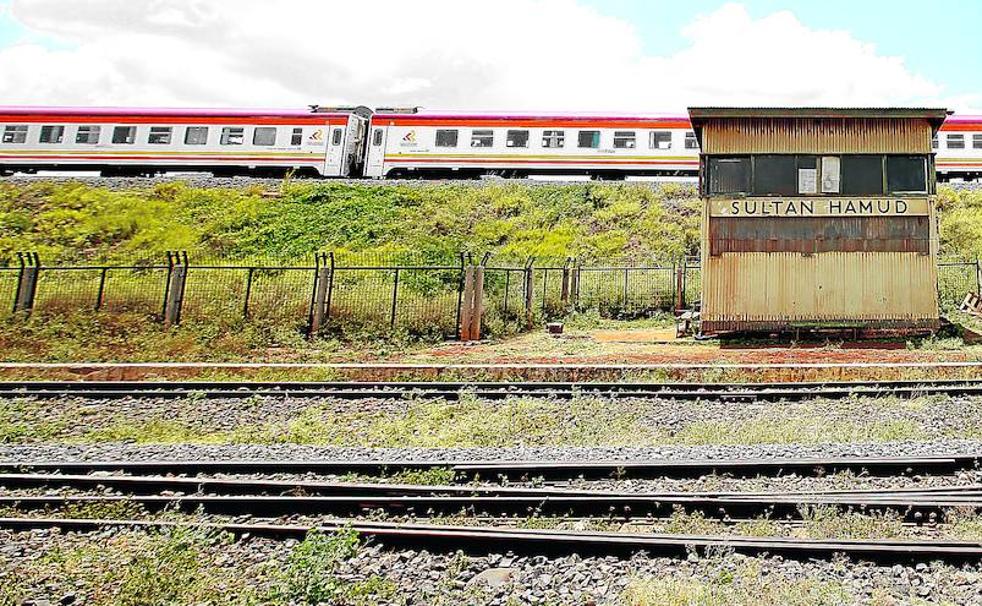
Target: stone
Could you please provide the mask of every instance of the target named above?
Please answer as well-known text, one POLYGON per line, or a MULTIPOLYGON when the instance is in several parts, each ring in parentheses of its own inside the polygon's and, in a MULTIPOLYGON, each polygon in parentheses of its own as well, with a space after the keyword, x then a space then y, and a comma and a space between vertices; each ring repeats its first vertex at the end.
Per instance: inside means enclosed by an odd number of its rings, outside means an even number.
POLYGON ((469 588, 485 585, 491 588, 495 588, 503 586, 513 579, 518 570, 515 568, 501 567, 499 568, 493 568, 485 570, 473 577, 465 586, 469 588))

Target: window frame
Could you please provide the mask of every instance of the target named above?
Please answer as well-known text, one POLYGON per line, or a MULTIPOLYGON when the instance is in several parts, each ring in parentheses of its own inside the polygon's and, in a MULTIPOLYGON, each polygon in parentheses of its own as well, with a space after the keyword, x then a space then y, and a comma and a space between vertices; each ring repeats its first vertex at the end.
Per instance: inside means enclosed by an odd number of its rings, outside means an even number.
POLYGON ((577 134, 577 148, 582 149, 599 149, 601 145, 601 130, 587 129, 585 130, 579 130, 577 134), (583 136, 588 134, 591 136, 592 143, 588 145, 583 145, 583 136))
POLYGON ((0 137, 0 143, 5 144, 26 144, 30 124, 5 124, 3 133, 0 137))
POLYGON ((459 129, 436 129, 435 136, 434 146, 442 148, 455 148, 459 147, 459 129), (452 134, 452 143, 450 143, 447 137, 451 137, 452 134))
POLYGON ((80 145, 98 145, 101 140, 102 127, 99 125, 81 125, 76 129, 75 138, 75 144, 80 145), (86 135, 85 140, 81 140, 83 133, 86 135), (94 140, 92 140, 92 135, 94 135, 94 140))
POLYGON ((653 130, 649 132, 649 149, 654 150, 667 150, 672 149, 673 143, 672 131, 668 130, 653 130), (664 146, 659 146, 659 138, 661 138, 663 142, 668 144, 664 146))
POLYGON ((542 134, 541 144, 544 149, 560 149, 565 147, 565 130, 544 130, 542 134))
POLYGON ((151 126, 147 135, 147 145, 170 145, 173 141, 173 127, 167 126, 151 126), (159 140, 154 140, 156 136, 159 140))
POLYGON ((698 138, 696 136, 694 131, 686 131, 684 139, 684 149, 688 149, 699 150, 698 138))
POLYGON ((966 143, 964 133, 947 133, 945 141, 946 145, 946 149, 966 149, 966 143), (957 145, 953 145, 954 141, 958 143, 957 145))
POLYGON ((245 137, 245 127, 226 126, 221 129, 219 144, 225 146, 239 146, 244 145, 245 137), (233 137, 238 137, 237 141, 233 140, 233 137), (237 134, 233 131, 239 131, 237 134))
POLYGON ((185 130, 185 135, 183 140, 185 145, 207 145, 210 134, 210 127, 206 126, 188 126, 185 130), (204 137, 201 141, 196 140, 192 141, 191 136, 192 132, 199 133, 203 131, 204 137))
POLYGON ((331 145, 336 147, 342 145, 344 141, 344 128, 340 127, 336 127, 332 129, 331 140, 331 145))
POLYGON ((133 125, 117 125, 113 127, 111 143, 115 145, 131 145, 135 144, 137 133, 137 127, 133 125), (127 134, 120 140, 119 134, 124 132, 127 134))
POLYGON ((972 149, 982 149, 982 133, 973 133, 972 142, 972 149))
POLYGON ((384 137, 384 129, 380 128, 376 128, 373 132, 372 137, 372 147, 378 147, 382 145, 384 137))
POLYGON ((637 149, 637 131, 617 131, 615 130, 613 134, 613 149, 637 149))
POLYGON ((38 135, 38 143, 46 145, 57 145, 63 143, 66 130, 66 125, 42 125, 38 135), (55 132, 58 133, 56 140, 51 140, 50 134, 55 132), (45 137, 46 131, 49 135, 49 137, 45 137))
POLYGON ((303 127, 294 127, 291 132, 291 146, 295 147, 302 146, 303 142, 303 127))
POLYGON ((251 139, 253 146, 266 147, 272 147, 276 145, 278 134, 278 130, 276 127, 264 126, 260 126, 253 129, 253 135, 251 139), (267 135, 271 132, 272 134, 272 139, 268 143, 259 141, 260 134, 267 135))
POLYGON ((529 148, 530 140, 530 131, 527 129, 509 129, 506 131, 505 144, 506 148, 513 149, 518 149, 529 148), (521 145, 515 144, 513 137, 517 136, 519 140, 523 140, 521 145))
POLYGON ((471 148, 489 148, 494 146, 494 129, 475 129, 471 131, 471 148), (487 144, 484 143, 486 140, 487 144))

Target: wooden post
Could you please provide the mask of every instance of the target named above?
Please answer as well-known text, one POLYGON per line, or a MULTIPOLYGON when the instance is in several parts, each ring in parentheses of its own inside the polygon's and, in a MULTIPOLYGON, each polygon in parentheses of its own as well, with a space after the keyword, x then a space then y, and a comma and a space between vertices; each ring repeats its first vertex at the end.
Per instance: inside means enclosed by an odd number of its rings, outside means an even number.
POLYGON ((575 309, 579 307, 580 283, 580 267, 576 265, 572 268, 571 279, 571 295, 575 309))
POLYGON ((484 279, 484 266, 478 266, 474 268, 471 312, 470 319, 470 340, 481 340, 481 329, 484 308, 483 301, 484 279))
POLYGON ((34 304, 40 269, 40 261, 37 253, 18 253, 18 257, 21 264, 17 285, 13 310, 15 314, 21 312, 28 316, 32 311, 34 304))
POLYGON ((473 304, 475 273, 473 266, 466 266, 464 273, 464 281, 463 294, 461 298, 460 321, 460 340, 466 342, 471 340, 473 304))
POLYGON ((317 270, 316 286, 314 296, 313 312, 311 318, 311 326, 310 331, 311 337, 315 336, 323 328, 326 318, 326 307, 328 291, 328 287, 331 279, 331 268, 327 266, 320 266, 317 270))
POLYGON ((178 262, 173 268, 170 275, 164 312, 164 325, 168 327, 179 325, 180 321, 188 268, 186 262, 186 256, 183 260, 178 255, 178 262))
POLYGON ((524 302, 526 327, 530 329, 533 324, 533 273, 531 265, 530 263, 525 269, 524 302))
POLYGON ((675 306, 676 312, 685 308, 684 277, 684 264, 676 268, 675 284, 676 296, 675 306))

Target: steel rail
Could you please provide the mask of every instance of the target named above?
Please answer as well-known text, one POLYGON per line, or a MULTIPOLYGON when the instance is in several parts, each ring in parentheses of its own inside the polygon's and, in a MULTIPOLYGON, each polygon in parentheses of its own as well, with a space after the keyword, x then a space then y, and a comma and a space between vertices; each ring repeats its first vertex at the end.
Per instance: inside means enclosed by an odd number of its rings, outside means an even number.
POLYGON ((74 474, 89 474, 99 472, 117 472, 138 475, 154 474, 159 475, 309 473, 324 475, 366 474, 379 475, 415 470, 450 469, 460 479, 513 480, 536 480, 672 478, 690 478, 716 474, 743 477, 788 475, 817 476, 849 471, 874 476, 906 476, 930 474, 950 474, 978 468, 982 457, 980 453, 945 456, 905 457, 860 457, 682 460, 595 460, 574 462, 540 461, 480 461, 436 459, 410 460, 295 460, 221 460, 27 461, 0 461, 0 473, 55 472, 74 474))
POLYGON ((285 382, 104 382, 94 381, 0 382, 0 396, 44 398, 80 397, 95 399, 204 397, 209 398, 277 397, 357 399, 376 398, 423 398, 458 400, 465 396, 493 400, 520 397, 545 397, 566 399, 587 395, 622 398, 648 398, 737 401, 771 401, 874 396, 918 397, 928 395, 946 395, 953 396, 982 395, 982 380, 926 380, 920 381, 766 383, 620 383, 492 382, 285 382))
POLYGON ((743 497, 674 495, 670 496, 624 495, 435 495, 431 494, 397 495, 362 495, 308 496, 230 495, 135 495, 117 496, 93 495, 0 496, 0 506, 28 511, 50 510, 73 506, 133 504, 153 513, 166 510, 235 516, 272 517, 302 515, 360 516, 383 510, 388 515, 405 515, 426 517, 455 515, 577 517, 668 518, 676 511, 697 512, 714 519, 763 517, 776 520, 801 520, 810 507, 830 507, 840 511, 855 511, 872 514, 892 512, 909 522, 944 521, 948 509, 982 511, 982 494, 953 497, 915 498, 885 494, 875 498, 865 498, 859 495, 828 498, 818 495, 807 496, 743 497))
POLYGON ((951 564, 978 563, 982 558, 982 543, 959 541, 824 540, 657 534, 552 531, 385 523, 339 520, 313 526, 277 524, 208 523, 184 524, 169 521, 38 518, 0 518, 0 529, 15 531, 50 529, 72 532, 93 532, 109 528, 154 531, 190 526, 230 533, 240 537, 262 537, 274 539, 303 539, 310 531, 329 532, 349 529, 388 548, 406 548, 445 552, 461 551, 474 555, 509 552, 524 555, 560 556, 565 555, 630 557, 640 552, 655 556, 684 557, 692 551, 703 554, 711 550, 724 549, 750 556, 773 555, 797 559, 830 559, 841 553, 853 560, 869 561, 880 564, 905 564, 940 561, 951 564))

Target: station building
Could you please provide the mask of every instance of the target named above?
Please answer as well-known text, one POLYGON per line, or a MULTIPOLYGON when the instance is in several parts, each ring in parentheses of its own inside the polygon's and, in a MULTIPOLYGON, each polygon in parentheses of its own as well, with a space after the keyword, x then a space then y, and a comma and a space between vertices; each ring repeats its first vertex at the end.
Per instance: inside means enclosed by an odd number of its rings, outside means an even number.
POLYGON ((700 194, 703 200, 701 331, 706 334, 837 329, 923 331, 938 328, 937 264, 938 244, 935 211, 936 183, 932 139, 949 113, 942 109, 740 108, 689 108, 690 118, 700 146, 700 194))

